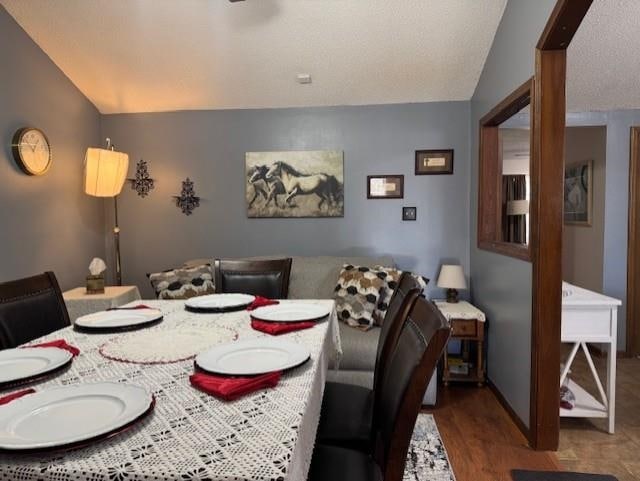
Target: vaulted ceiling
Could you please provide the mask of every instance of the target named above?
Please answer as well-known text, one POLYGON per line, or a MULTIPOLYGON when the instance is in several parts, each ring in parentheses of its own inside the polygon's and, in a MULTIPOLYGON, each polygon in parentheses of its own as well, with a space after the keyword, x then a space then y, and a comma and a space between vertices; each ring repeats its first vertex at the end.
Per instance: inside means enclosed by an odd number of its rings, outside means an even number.
POLYGON ((224 0, 0 0, 7 10, 82 92, 104 113, 180 110, 342 105, 457 100, 468 100, 472 97, 507 0, 250 0, 234 3, 224 0), (296 83, 296 74, 310 73, 313 83, 304 85, 296 83))
POLYGON ((620 109, 640 109, 640 0, 598 0, 594 1, 568 49, 567 56, 567 105, 569 111, 602 111, 620 109))

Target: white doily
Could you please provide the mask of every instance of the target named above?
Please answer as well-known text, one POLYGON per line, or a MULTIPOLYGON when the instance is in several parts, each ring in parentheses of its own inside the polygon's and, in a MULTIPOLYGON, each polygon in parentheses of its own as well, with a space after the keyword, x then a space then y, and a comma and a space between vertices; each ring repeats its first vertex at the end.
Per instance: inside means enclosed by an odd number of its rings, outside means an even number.
POLYGON ((114 339, 100 347, 100 355, 112 360, 142 364, 160 364, 177 362, 191 359, 201 352, 215 345, 233 341, 238 337, 238 333, 229 328, 217 326, 197 327, 190 326, 177 329, 161 329, 142 331, 119 338, 114 339))

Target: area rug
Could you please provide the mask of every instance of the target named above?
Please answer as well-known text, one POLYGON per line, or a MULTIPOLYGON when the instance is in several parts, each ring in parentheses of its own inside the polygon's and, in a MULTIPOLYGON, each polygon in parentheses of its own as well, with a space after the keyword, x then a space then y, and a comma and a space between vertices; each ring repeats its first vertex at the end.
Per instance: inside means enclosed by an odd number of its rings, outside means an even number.
POLYGON ((589 474, 570 472, 553 472, 516 470, 512 470, 512 476, 514 481, 617 481, 616 477, 608 475, 589 474))
POLYGON ((455 477, 451 468, 447 453, 443 445, 442 440, 434 419, 432 415, 421 413, 418 417, 414 430, 407 458, 403 481, 455 481, 455 477))

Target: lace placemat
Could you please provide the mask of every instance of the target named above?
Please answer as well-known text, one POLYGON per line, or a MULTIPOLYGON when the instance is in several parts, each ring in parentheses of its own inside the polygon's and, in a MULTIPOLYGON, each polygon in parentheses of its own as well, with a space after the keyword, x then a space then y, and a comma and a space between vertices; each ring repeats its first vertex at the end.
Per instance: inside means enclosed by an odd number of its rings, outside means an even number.
POLYGON ((156 329, 137 332, 122 337, 112 339, 100 347, 99 352, 105 358, 116 361, 143 364, 163 364, 183 361, 193 358, 199 353, 215 345, 233 341, 238 338, 238 333, 229 327, 215 326, 198 327, 190 326, 177 329, 156 329))

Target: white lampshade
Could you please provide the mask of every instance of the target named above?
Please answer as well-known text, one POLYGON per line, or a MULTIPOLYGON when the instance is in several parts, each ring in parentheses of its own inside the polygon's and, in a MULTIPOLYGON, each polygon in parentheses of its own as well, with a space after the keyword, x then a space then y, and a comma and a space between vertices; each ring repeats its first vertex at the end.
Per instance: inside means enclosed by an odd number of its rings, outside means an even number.
POLYGON ((97 148, 88 148, 85 157, 85 192, 90 195, 100 197, 115 197, 120 193, 126 179, 128 168, 129 156, 125 153, 119 152, 112 150, 97 148))
POLYGON ((466 289, 467 286, 464 272, 461 265, 442 265, 440 273, 437 283, 437 286, 441 288, 454 289, 466 289))
POLYGON ((525 215, 529 213, 529 200, 512 200, 507 202, 507 210, 506 214, 509 216, 518 215, 525 215))

